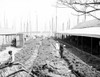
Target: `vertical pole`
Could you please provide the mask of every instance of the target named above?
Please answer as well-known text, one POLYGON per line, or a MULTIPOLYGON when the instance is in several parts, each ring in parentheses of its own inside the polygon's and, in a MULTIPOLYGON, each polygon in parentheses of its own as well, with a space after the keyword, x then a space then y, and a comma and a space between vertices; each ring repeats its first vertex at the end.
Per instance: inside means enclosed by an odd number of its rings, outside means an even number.
POLYGON ((53 25, 53 16, 52 19, 52 35, 53 33, 53 28, 54 30, 53 25))
POLYGON ((5 28, 8 28, 8 22, 6 17, 4 13, 4 24, 5 28))
POLYGON ((2 37, 2 44, 1 47, 3 44, 3 34, 2 37))
POLYGON ((3 36, 3 46, 4 44, 4 34, 3 36))
POLYGON ((82 42, 81 40, 82 44, 82 51, 83 49, 83 35, 82 38, 82 42))
POLYGON ((79 39, 78 41, 78 35, 77 38, 77 46, 78 48, 78 43, 79 39))
POLYGON ((46 31, 46 21, 45 24, 45 29, 44 27, 45 30, 43 31, 46 31))
POLYGON ((22 22, 20 20, 20 23, 21 29, 20 29, 22 33, 22 22))
POLYGON ((79 24, 79 14, 78 12, 77 20, 77 24, 79 24))
POLYGON ((97 42, 99 43, 98 46, 98 56, 100 53, 100 47, 99 49, 100 45, 100 40, 97 42))
POLYGON ((6 28, 6 24, 5 13, 4 14, 4 28, 6 28))
POLYGON ((31 20, 29 21, 30 29, 30 36, 31 34, 32 29, 30 28, 32 28, 31 24, 31 20))
POLYGON ((36 15, 36 27, 38 33, 38 15, 36 15))
POLYGON ((28 28, 29 24, 27 19, 27 25, 26 30, 28 35, 28 28))
POLYGON ((67 24, 67 29, 70 29, 70 19, 68 19, 67 24))
MULTIPOLYGON (((83 7, 83 11, 87 12, 86 11, 87 7, 86 5, 83 7)), ((86 14, 84 14, 84 17, 83 22, 87 21, 86 20, 86 14)))
POLYGON ((8 45, 8 36, 6 36, 7 42, 8 45))
POLYGON ((62 31, 64 31, 64 23, 62 23, 62 31))
POLYGON ((58 19, 57 14, 57 2, 56 4, 56 25, 55 30, 56 28, 55 32, 57 32, 57 17, 58 19))
POLYGON ((5 38, 6 40, 6 45, 7 43, 7 34, 5 38))
POLYGON ((49 24, 50 36, 52 36, 52 29, 51 31, 52 27, 51 22, 49 20, 49 24))
POLYGON ((25 27, 25 21, 24 24, 24 32, 26 32, 25 27))
POLYGON ((92 53, 92 36, 91 38, 91 55, 92 53))

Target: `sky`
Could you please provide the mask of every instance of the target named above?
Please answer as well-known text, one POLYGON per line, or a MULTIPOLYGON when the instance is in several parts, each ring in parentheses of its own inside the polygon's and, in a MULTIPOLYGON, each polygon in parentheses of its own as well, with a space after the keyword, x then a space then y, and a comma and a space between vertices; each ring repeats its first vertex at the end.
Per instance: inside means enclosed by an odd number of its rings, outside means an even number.
POLYGON ((56 10, 56 6, 55 8, 56 2, 58 0, 0 0, 0 28, 4 28, 15 31, 20 32, 27 31, 27 30, 24 29, 27 28, 27 24, 28 26, 28 31, 37 31, 37 30, 40 31, 51 31, 53 25, 54 29, 52 30, 58 30, 56 31, 63 30, 67 30, 67 26, 69 22, 71 22, 70 27, 72 27, 77 24, 77 17, 71 14, 74 14, 74 11, 68 8, 57 8, 57 12, 56 10), (56 11, 57 13, 57 29, 55 29, 56 23, 56 11))
POLYGON ((38 25, 38 29, 41 31, 45 30, 44 29, 44 25, 47 25, 47 31, 49 27, 48 28, 49 23, 55 15, 55 7, 52 6, 55 5, 56 0, 0 0, 0 27, 5 28, 12 28, 20 31, 21 29, 23 32, 24 28, 24 24, 26 28, 27 23, 29 26, 30 25, 31 25, 31 29, 35 31, 37 29, 36 25, 38 25), (30 22, 28 23, 26 22, 30 22), (22 28, 21 26, 22 24, 22 28))

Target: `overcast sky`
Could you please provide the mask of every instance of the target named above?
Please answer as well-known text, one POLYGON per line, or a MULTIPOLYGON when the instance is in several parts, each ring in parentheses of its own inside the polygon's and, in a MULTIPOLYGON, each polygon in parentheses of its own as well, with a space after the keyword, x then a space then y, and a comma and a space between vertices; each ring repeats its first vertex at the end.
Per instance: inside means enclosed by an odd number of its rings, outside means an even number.
POLYGON ((40 29, 43 30, 43 26, 46 24, 48 24, 50 19, 51 19, 51 17, 55 16, 55 8, 51 5, 54 5, 56 0, 0 0, 0 26, 2 27, 6 26, 6 29, 8 25, 8 28, 12 28, 13 25, 15 29, 15 27, 20 29, 17 30, 21 29, 21 23, 24 27, 24 25, 27 25, 27 21, 30 21, 32 26, 32 30, 36 30, 36 18, 38 21, 38 26, 42 28, 40 29))
MULTIPOLYGON (((34 31, 36 31, 37 29, 37 24, 38 26, 38 30, 40 31, 50 31, 52 27, 51 26, 51 25, 55 26, 56 24, 56 8, 54 6, 56 5, 56 1, 58 0, 0 0, 0 27, 3 28, 13 29, 14 31, 16 30, 17 32, 24 31, 24 28, 27 27, 27 24, 29 25, 29 30, 34 31), (53 20, 53 25, 52 23, 53 20), (28 23, 26 22, 30 22, 28 23)), ((76 26, 77 21, 77 17, 72 15, 73 13, 74 15, 74 11, 70 10, 72 9, 64 8, 57 8, 57 28, 58 32, 60 30, 65 30, 67 29, 67 25, 70 18, 71 26, 72 28, 75 24, 76 26)))

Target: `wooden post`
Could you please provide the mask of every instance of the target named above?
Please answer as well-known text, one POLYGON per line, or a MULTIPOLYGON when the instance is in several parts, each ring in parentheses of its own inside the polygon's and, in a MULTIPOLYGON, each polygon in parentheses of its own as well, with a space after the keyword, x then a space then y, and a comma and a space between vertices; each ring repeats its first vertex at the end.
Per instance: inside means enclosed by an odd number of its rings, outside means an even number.
POLYGON ((78 35, 77 37, 77 48, 78 46, 78 35))
POLYGON ((92 36, 91 38, 91 55, 92 53, 92 36))
POLYGON ((55 32, 57 32, 57 19, 58 21, 57 17, 58 19, 57 14, 57 2, 56 4, 56 21, 55 32))
POLYGON ((64 31, 64 23, 62 23, 62 31, 64 31))
POLYGON ((54 29, 53 25, 54 27, 53 23, 54 19, 53 21, 53 16, 52 19, 52 35, 54 31, 53 29, 54 29))
POLYGON ((24 23, 24 32, 26 32, 25 26, 26 28, 25 23, 24 21, 24 23))
POLYGON ((36 27, 38 33, 38 15, 36 15, 36 27))
POLYGON ((3 36, 3 46, 4 44, 4 34, 3 36))
POLYGON ((82 42, 81 40, 82 46, 82 50, 84 50, 83 47, 83 35, 82 37, 82 42))
POLYGON ((100 53, 100 47, 99 49, 100 45, 100 40, 97 42, 99 42, 98 49, 98 56, 100 53))

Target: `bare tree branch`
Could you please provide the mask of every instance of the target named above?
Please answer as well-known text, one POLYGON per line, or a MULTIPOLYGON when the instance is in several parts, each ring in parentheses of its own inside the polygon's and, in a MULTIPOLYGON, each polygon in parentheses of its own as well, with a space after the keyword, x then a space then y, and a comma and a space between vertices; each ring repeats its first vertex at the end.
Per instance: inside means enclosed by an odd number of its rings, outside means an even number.
POLYGON ((99 20, 100 20, 100 18, 97 17, 89 13, 88 12, 89 15, 99 20))
MULTIPOLYGON (((80 3, 76 2, 71 4, 83 5, 92 5, 97 4, 95 5, 100 5, 100 2, 90 3, 80 3)), ((70 4, 70 3, 69 2, 69 4, 70 4)))
POLYGON ((77 12, 83 14, 81 15, 86 14, 84 15, 88 14, 93 17, 97 19, 99 19, 99 18, 89 13, 91 13, 96 11, 100 11, 100 7, 97 7, 100 5, 100 1, 98 0, 85 0, 84 2, 81 0, 57 0, 61 2, 61 4, 66 6, 76 11, 77 12), (90 9, 87 8, 92 8, 90 9), (82 9, 83 7, 83 11, 82 9), (78 6, 77 7, 77 5, 78 5, 78 6), (80 7, 80 8, 79 9, 79 7, 80 7))

